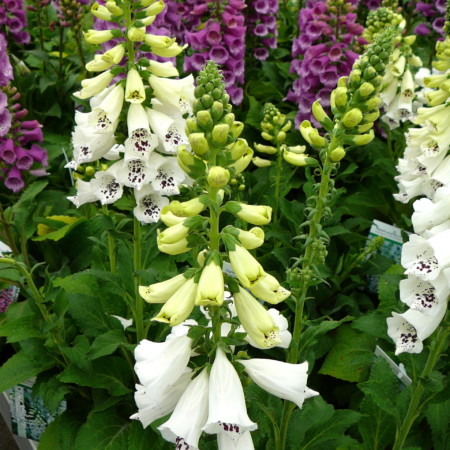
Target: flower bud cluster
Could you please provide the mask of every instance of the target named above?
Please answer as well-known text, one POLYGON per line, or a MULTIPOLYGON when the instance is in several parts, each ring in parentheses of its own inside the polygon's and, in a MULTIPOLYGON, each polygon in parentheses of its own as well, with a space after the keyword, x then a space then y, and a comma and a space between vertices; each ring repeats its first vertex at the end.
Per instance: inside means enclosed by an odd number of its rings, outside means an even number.
POLYGON ((313 107, 313 113, 316 119, 327 131, 331 132, 330 146, 327 139, 321 136, 309 121, 303 121, 300 127, 300 131, 305 140, 312 146, 318 149, 327 148, 328 156, 332 162, 339 162, 345 155, 344 145, 352 145, 357 146, 366 145, 374 139, 373 129, 373 123, 379 116, 379 108, 381 101, 378 95, 385 70, 392 48, 395 30, 389 29, 377 37, 375 41, 355 63, 349 77, 341 78, 338 83, 338 87, 332 92, 330 100, 334 121, 326 114, 317 100, 313 107))
MULTIPOLYGON (((173 336, 164 343, 141 341, 136 350, 136 372, 142 384, 137 386, 135 397, 139 412, 131 417, 141 421, 144 426, 173 411, 170 419, 158 428, 164 438, 182 448, 197 448, 201 433, 217 434, 219 448, 254 448, 250 432, 258 427, 247 415, 243 389, 234 366, 225 353, 226 346, 221 340, 235 333, 230 321, 238 319, 249 343, 262 349, 289 345, 290 335, 287 331, 287 321, 275 310, 267 310, 259 300, 275 305, 290 296, 290 292, 282 287, 275 277, 266 272, 249 250, 259 247, 264 243, 264 231, 257 226, 267 224, 271 218, 271 207, 247 205, 234 201, 224 202, 225 195, 230 194, 229 183, 230 177, 243 171, 250 161, 252 153, 245 140, 239 138, 244 125, 235 121, 228 95, 225 91, 222 75, 211 60, 197 78, 193 107, 194 117, 186 119, 186 131, 193 151, 182 145, 178 152, 179 163, 195 181, 194 190, 203 194, 185 202, 173 201, 162 210, 161 219, 169 227, 158 233, 157 243, 160 250, 169 254, 183 253, 195 246, 198 251, 197 265, 168 280, 147 286, 141 286, 139 291, 144 300, 150 303, 163 303, 162 308, 153 320, 171 324, 173 336), (188 365, 191 358, 195 358, 196 342, 187 335, 187 325, 196 326, 197 322, 187 319, 196 306, 206 308, 209 325, 205 327, 206 351, 213 360, 210 370, 197 364, 199 374, 195 379, 188 365), (255 226, 247 231, 230 225, 220 229, 219 219, 222 212, 230 213, 255 226), (224 260, 229 260, 234 273, 234 278, 223 271, 224 260), (201 215, 206 209, 209 213, 209 218, 201 215), (226 288, 232 293, 226 296, 226 288)), ((307 364, 289 364, 276 361, 252 359, 240 362, 254 382, 274 395, 294 401, 300 408, 305 398, 318 394, 306 388, 307 364)))
POLYGON ((315 120, 311 114, 311 105, 317 97, 321 98, 324 107, 328 108, 331 91, 340 77, 348 75, 354 62, 358 56, 359 46, 366 41, 360 39, 364 28, 356 22, 356 4, 349 2, 345 3, 329 0, 330 1, 312 2, 308 7, 300 9, 298 22, 300 32, 299 37, 294 40, 292 48, 292 59, 290 71, 298 76, 287 96, 287 100, 297 103, 299 107, 296 119, 296 127, 303 120, 315 120))
POLYGON ((401 263, 405 269, 406 278, 400 282, 400 300, 410 307, 406 312, 401 314, 393 313, 393 317, 387 319, 389 336, 395 341, 397 354, 402 352, 419 353, 423 348, 423 341, 432 334, 439 325, 446 312, 450 288, 450 175, 450 158, 447 154, 450 137, 450 112, 448 107, 450 94, 448 87, 450 78, 450 63, 447 54, 450 47, 450 37, 444 41, 438 42, 436 47, 438 60, 433 63, 445 73, 425 77, 425 85, 435 89, 428 94, 434 105, 429 107, 419 108, 417 116, 413 120, 421 128, 410 128, 406 135, 407 147, 403 158, 399 160, 398 168, 400 175, 396 178, 399 183, 400 193, 393 196, 399 201, 406 202, 418 196, 423 197, 413 202, 414 211, 412 218, 414 232, 403 246, 401 263))
POLYGON ((225 87, 233 102, 238 105, 242 102, 243 98, 244 69, 245 39, 246 30, 244 12, 245 2, 241 0, 218 0, 208 7, 205 3, 201 9, 197 9, 196 20, 202 16, 201 25, 192 31, 187 31, 185 41, 195 52, 185 57, 184 68, 185 72, 199 71, 208 60, 215 61, 222 68, 225 81, 225 87))
POLYGON ((369 12, 366 22, 366 27, 362 35, 365 40, 370 43, 374 42, 375 38, 387 28, 392 27, 402 30, 405 28, 406 22, 402 15, 396 12, 392 9, 388 7, 383 7, 369 12))
POLYGON ((70 27, 76 33, 80 31, 81 21, 83 17, 86 10, 85 6, 89 3, 89 0, 57 0, 55 4, 57 12, 57 16, 60 22, 61 26, 70 27))
POLYGON ((0 33, 0 160, 1 164, 0 175, 6 187, 14 192, 18 192, 24 188, 23 174, 27 172, 35 176, 46 175, 46 171, 41 167, 47 167, 47 152, 36 143, 43 141, 42 126, 35 120, 22 120, 29 112, 19 104, 20 94, 16 88, 9 84, 13 79, 13 71, 8 57, 5 37, 0 33))
MULTIPOLYGON (((262 132, 261 134, 262 138, 269 142, 270 145, 266 145, 255 143, 254 147, 257 152, 267 155, 277 155, 279 151, 283 159, 290 164, 297 166, 306 166, 311 159, 305 152, 306 146, 288 146, 282 143, 286 140, 286 135, 291 128, 292 122, 286 120, 285 115, 281 113, 274 105, 267 103, 264 107, 264 116, 261 125, 262 132)), ((266 167, 272 165, 273 161, 264 158, 256 157, 251 161, 258 167, 266 167)))
POLYGON ((417 35, 427 36, 433 33, 437 37, 441 38, 445 37, 444 25, 445 25, 446 0, 436 0, 434 1, 427 0, 415 2, 415 11, 417 18, 422 22, 417 25, 413 32, 417 35))
POLYGON ((277 22, 279 7, 279 2, 276 0, 254 0, 249 3, 247 21, 248 33, 252 34, 257 42, 254 49, 254 56, 261 61, 267 60, 269 53, 268 48, 274 49, 277 48, 277 41, 278 31, 277 22))
POLYGON ((6 29, 8 35, 18 44, 28 44, 30 41, 30 34, 26 31, 27 23, 26 13, 24 9, 23 0, 8 0, 8 2, 1 2, 3 3, 0 7, 0 26, 6 29))
POLYGON ((97 76, 82 81, 82 89, 74 95, 81 99, 90 99, 91 112, 76 112, 75 118, 76 126, 72 136, 75 159, 66 166, 75 170, 82 164, 95 162, 104 159, 114 162, 105 169, 103 164, 99 165, 100 170, 90 175, 86 169, 83 173, 91 177, 87 182, 77 177, 77 195, 68 198, 77 206, 98 200, 103 204, 113 203, 122 197, 125 188, 132 189, 136 204, 134 215, 143 223, 157 222, 161 208, 169 203, 166 196, 179 194, 178 187, 186 178, 173 155, 180 144, 189 144, 184 129, 183 114, 190 114, 194 88, 192 76, 177 80, 167 78, 179 75, 171 61, 163 62, 142 57, 142 52, 150 53, 159 57, 174 57, 184 49, 170 37, 146 32, 146 27, 154 22, 156 17, 165 7, 163 0, 128 2, 109 0, 103 5, 94 2, 91 9, 93 15, 101 20, 118 24, 116 28, 89 31, 85 33, 86 40, 93 44, 102 44, 115 40, 114 45, 102 53, 96 54, 94 59, 85 66, 87 70, 101 73, 97 76), (128 134, 125 139, 117 130, 122 128, 125 115, 128 134), (124 77, 117 81, 116 75, 121 73, 124 77))

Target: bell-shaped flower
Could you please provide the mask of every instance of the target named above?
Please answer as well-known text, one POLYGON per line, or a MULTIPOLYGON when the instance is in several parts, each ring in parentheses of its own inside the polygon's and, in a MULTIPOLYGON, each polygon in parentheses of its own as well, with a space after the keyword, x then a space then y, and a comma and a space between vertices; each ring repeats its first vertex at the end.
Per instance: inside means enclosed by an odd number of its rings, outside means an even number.
POLYGON ((425 281, 413 276, 408 276, 408 278, 400 281, 400 299, 412 309, 420 312, 426 315, 436 315, 440 310, 440 304, 448 301, 449 289, 447 280, 444 274, 440 274, 436 279, 431 282, 425 281))
POLYGON ((76 97, 80 99, 86 99, 98 94, 103 90, 108 87, 114 77, 110 70, 108 70, 95 77, 82 80, 81 83, 82 89, 72 94, 76 97))
POLYGON ((195 283, 193 278, 189 278, 180 288, 180 289, 169 298, 160 311, 152 320, 170 324, 171 326, 175 326, 183 322, 191 313, 195 305, 195 300, 198 283, 195 283))
POLYGON ((83 163, 95 161, 103 157, 107 154, 116 143, 113 132, 109 133, 97 133, 96 130, 87 127, 77 126, 72 134, 72 144, 74 151, 74 168, 83 163))
POLYGON ((229 437, 228 433, 222 432, 217 433, 218 450, 254 450, 254 447, 250 431, 247 431, 243 433, 242 432, 241 436, 237 442, 230 437, 229 437))
POLYGON ((147 110, 148 119, 151 127, 155 132, 159 139, 158 151, 159 151, 171 154, 175 154, 180 145, 187 145, 189 141, 184 130, 185 126, 185 121, 177 108, 164 106, 155 100, 153 103, 153 108, 147 110))
POLYGON ((420 353, 423 348, 423 341, 433 333, 439 325, 447 310, 447 302, 441 302, 436 314, 432 316, 426 315, 418 311, 410 309, 404 313, 400 314, 393 312, 391 317, 387 319, 389 337, 395 342, 396 346, 395 355, 405 352, 410 353, 420 353))
POLYGON ((258 281, 266 275, 263 268, 255 258, 243 247, 236 244, 234 249, 228 252, 230 262, 234 272, 235 272, 236 276, 244 287, 249 288, 253 287, 258 281))
POLYGON ((154 75, 151 75, 148 82, 154 91, 154 94, 159 101, 164 104, 168 103, 179 109, 182 114, 187 113, 191 113, 192 109, 191 105, 194 99, 194 80, 192 75, 181 79, 173 80, 174 79, 161 78, 154 75))
POLYGON ((428 239, 415 235, 411 235, 409 241, 403 245, 401 263, 406 269, 406 274, 415 276, 426 281, 431 281, 436 279, 442 270, 450 265, 450 229, 443 231, 428 239))
MULTIPOLYGON (((175 42, 167 48, 163 48, 153 47, 152 48, 151 52, 156 55, 159 56, 169 58, 174 57, 180 54, 187 46, 187 44, 180 46, 175 42)), ((145 18, 142 22, 144 23, 145 18)))
POLYGON ((143 186, 151 182, 156 177, 156 169, 150 165, 148 161, 144 161, 139 159, 131 159, 129 160, 121 160, 114 164, 110 169, 114 169, 117 179, 120 183, 128 187, 134 188, 139 191, 143 188, 143 186))
POLYGON ((275 304, 279 303, 284 300, 290 296, 290 291, 281 286, 277 279, 271 275, 266 273, 264 277, 263 277, 249 288, 253 295, 254 295, 260 299, 269 303, 275 304))
POLYGON ((203 429, 206 433, 213 434, 224 433, 237 444, 243 433, 257 429, 257 424, 251 421, 247 413, 243 389, 238 374, 222 349, 217 347, 215 359, 210 372, 209 395, 209 411, 207 421, 203 429))
POLYGON ((445 131, 450 125, 450 118, 445 104, 436 106, 424 108, 419 108, 417 112, 417 116, 413 120, 414 123, 419 124, 423 124, 428 127, 431 131, 435 131, 439 133, 445 131))
POLYGON ((83 204, 93 202, 98 200, 97 196, 93 193, 92 189, 92 185, 88 182, 78 179, 76 182, 77 196, 70 196, 66 198, 73 203, 77 208, 83 204))
POLYGON ((179 72, 171 61, 164 62, 160 62, 152 60, 150 60, 147 69, 149 71, 154 75, 158 77, 164 77, 164 78, 168 77, 179 76, 179 72))
POLYGON ((119 64, 125 54, 125 50, 124 43, 120 43, 115 46, 101 55, 101 59, 106 62, 110 64, 119 64))
POLYGON ((157 283, 147 286, 139 286, 139 293, 144 300, 149 303, 165 303, 187 280, 183 274, 180 274, 165 281, 157 283))
POLYGON ((101 44, 106 42, 114 38, 115 37, 112 30, 95 30, 91 29, 86 32, 83 32, 84 37, 87 42, 91 44, 101 44))
POLYGON ((150 131, 147 115, 145 109, 139 104, 131 104, 129 108, 127 117, 128 135, 129 136, 125 142, 125 160, 139 159, 145 161, 147 161, 151 153, 156 147, 158 144, 157 136, 150 131))
POLYGON ((134 396, 135 402, 138 408, 138 413, 132 415, 129 419, 139 420, 145 428, 152 423, 173 411, 181 396, 185 391, 191 380, 191 374, 192 370, 186 368, 182 374, 173 382, 163 384, 159 389, 148 388, 144 385, 136 384, 136 391, 134 396))
POLYGON ((224 300, 224 279, 222 269, 221 267, 215 259, 211 259, 204 267, 200 277, 195 304, 201 306, 206 306, 211 305, 220 306, 224 300))
POLYGON ((183 449, 198 450, 198 442, 208 416, 208 410, 209 378, 207 369, 203 369, 201 373, 195 378, 190 383, 179 400, 169 420, 162 424, 158 428, 165 440, 175 443, 178 449, 183 449))
POLYGON ((412 216, 412 221, 415 232, 419 234, 423 233, 426 230, 436 226, 450 219, 450 187, 442 187, 436 191, 434 201, 424 198, 417 200, 413 203, 414 212, 412 216))
POLYGON ((184 172, 180 167, 175 157, 164 157, 154 152, 149 158, 148 163, 152 168, 156 169, 156 174, 151 182, 153 189, 161 195, 170 196, 179 194, 179 185, 187 178, 184 172))
POLYGON ((161 196, 159 193, 154 191, 150 185, 145 185, 141 190, 134 190, 134 194, 136 202, 136 206, 133 211, 135 217, 142 223, 156 223, 160 218, 161 210, 168 205, 169 201, 166 197, 161 196))
POLYGON ((146 98, 145 91, 142 79, 139 73, 136 69, 133 68, 129 70, 127 76, 125 92, 125 100, 133 104, 139 104, 143 102, 146 98))
POLYGON ((111 204, 118 200, 122 197, 123 193, 123 187, 118 181, 115 175, 108 170, 104 171, 99 171, 95 173, 95 177, 90 181, 92 191, 100 201, 102 205, 111 204))
POLYGON ((187 237, 188 234, 202 223, 202 218, 199 216, 195 216, 186 218, 181 222, 166 229, 158 234, 157 240, 158 244, 174 244, 187 237))
POLYGON ((112 90, 108 90, 108 94, 104 98, 99 105, 94 108, 92 112, 87 113, 83 113, 76 111, 75 118, 76 124, 82 126, 86 125, 95 129, 97 133, 109 133, 114 132, 117 126, 120 113, 123 105, 124 93, 123 87, 118 83, 112 90))
POLYGON ((234 294, 234 302, 239 319, 246 332, 257 345, 265 349, 271 348, 279 345, 281 341, 279 334, 279 329, 272 317, 264 307, 246 290, 239 286, 239 292, 234 294))
POLYGON ((94 54, 94 59, 88 62, 85 66, 86 70, 90 72, 102 72, 110 68, 113 64, 112 62, 108 62, 103 59, 101 54, 96 54, 95 56, 94 54))
POLYGON ((237 229, 238 233, 237 237, 239 241, 245 249, 251 250, 260 247, 264 242, 264 231, 258 227, 254 227, 247 231, 237 229))
POLYGON ((265 359, 250 359, 248 360, 237 360, 244 366, 244 370, 257 385, 268 392, 282 399, 291 401, 301 408, 304 402, 307 379, 308 362, 297 364, 291 364, 275 360, 265 359))
POLYGON ((271 219, 272 209, 271 207, 262 205, 249 205, 232 201, 226 203, 226 207, 228 211, 236 215, 243 220, 254 225, 264 225, 270 222, 271 219))

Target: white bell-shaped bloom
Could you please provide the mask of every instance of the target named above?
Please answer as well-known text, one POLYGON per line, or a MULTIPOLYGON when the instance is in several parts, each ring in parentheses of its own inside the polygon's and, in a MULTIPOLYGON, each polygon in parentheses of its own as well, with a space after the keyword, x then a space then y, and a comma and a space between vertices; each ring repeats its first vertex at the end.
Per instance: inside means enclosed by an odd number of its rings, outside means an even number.
POLYGON ((73 203, 77 208, 82 205, 86 203, 94 202, 98 200, 97 196, 93 193, 92 189, 92 185, 88 182, 78 179, 76 183, 77 195, 75 196, 70 196, 66 198, 73 203))
POLYGON ((151 75, 148 82, 154 91, 154 94, 159 101, 164 104, 168 103, 178 108, 182 114, 187 113, 191 113, 192 109, 192 103, 194 99, 194 79, 192 75, 186 77, 181 79, 173 79, 161 78, 154 75, 151 75))
POLYGON ((149 65, 146 69, 154 75, 158 77, 166 77, 179 76, 179 72, 171 61, 164 62, 160 62, 152 60, 149 60, 149 65))
POLYGON ((142 340, 135 349, 135 355, 136 363, 134 369, 142 385, 151 393, 156 391, 162 387, 169 384, 173 384, 177 379, 185 370, 190 358, 192 340, 186 335, 159 343, 146 340, 142 340))
POLYGON ((186 389, 190 382, 192 374, 192 369, 186 369, 175 381, 167 384, 156 390, 152 389, 147 389, 144 385, 136 384, 136 391, 134 396, 136 404, 138 408, 138 413, 134 414, 130 418, 141 422, 144 428, 151 424, 156 420, 161 418, 173 411, 182 394, 186 389))
POLYGON ((149 158, 148 165, 155 169, 156 173, 151 182, 153 189, 161 195, 171 196, 179 194, 179 190, 178 186, 186 179, 185 173, 179 166, 176 157, 164 157, 154 152, 149 158))
POLYGON ((413 276, 408 276, 408 278, 400 281, 400 299, 413 310, 419 311, 426 315, 436 315, 440 310, 440 304, 443 302, 447 302, 449 296, 450 290, 447 280, 443 273, 431 282, 429 282, 413 276))
POLYGON ((256 384, 268 392, 280 398, 294 402, 300 408, 302 407, 305 397, 307 378, 308 363, 306 362, 299 364, 292 364, 270 359, 250 359, 248 360, 237 360, 245 367, 245 371, 256 384))
POLYGON ((76 166, 85 163, 95 161, 103 157, 107 154, 116 143, 113 133, 97 133, 95 129, 80 126, 76 126, 72 135, 72 142, 74 153, 74 159, 76 166))
POLYGON ((134 193, 136 201, 136 206, 133 211, 135 217, 142 223, 154 223, 159 220, 161 211, 163 207, 169 204, 169 200, 165 197, 161 196, 159 193, 154 191, 150 185, 146 185, 140 190, 134 190, 134 193))
POLYGON ((443 268, 450 266, 450 228, 428 239, 422 237, 417 235, 411 235, 409 241, 403 245, 401 264, 407 269, 406 274, 415 276, 424 280, 429 281, 435 280, 443 268))
POLYGON ((125 186, 135 188, 136 190, 140 190, 154 179, 156 175, 156 169, 150 165, 148 161, 144 161, 139 159, 132 159, 130 160, 121 160, 113 165, 118 181, 125 186))
POLYGON ((113 203, 122 197, 123 193, 123 187, 117 180, 114 174, 113 174, 109 170, 105 171, 100 171, 96 172, 95 176, 90 182, 92 191, 100 201, 102 205, 109 204, 113 203))
POLYGON ((414 212, 412 216, 412 221, 415 232, 419 234, 423 233, 426 230, 434 227, 450 219, 450 186, 448 187, 443 187, 437 190, 433 201, 426 198, 421 198, 413 203, 414 212))
POLYGON ((125 140, 125 160, 133 160, 137 159, 145 161, 149 158, 151 152, 155 149, 158 144, 158 139, 155 134, 151 133, 147 116, 145 109, 139 104, 131 104, 129 108, 127 117, 128 133, 129 137, 125 140))
POLYGON ((254 447, 250 431, 247 431, 242 434, 240 438, 237 442, 231 438, 230 438, 228 434, 224 432, 220 432, 217 434, 218 450, 254 450, 254 447))
POLYGON ((82 99, 86 99, 98 94, 106 88, 108 87, 114 77, 110 70, 108 70, 95 77, 85 79, 81 81, 82 89, 72 94, 76 97, 82 99))
POLYGON ((426 315, 418 311, 410 309, 404 313, 400 314, 393 312, 391 317, 387 319, 389 337, 396 343, 396 355, 404 352, 411 353, 420 353, 423 348, 423 341, 433 333, 439 325, 447 309, 447 302, 442 302, 436 314, 432 316, 426 315))
POLYGON ((244 432, 257 429, 257 424, 251 421, 247 413, 243 389, 238 374, 222 349, 217 348, 215 359, 210 372, 209 397, 209 410, 207 422, 203 429, 207 433, 212 434, 225 433, 231 439, 236 442, 241 438, 244 432))
POLYGON ((148 118, 151 128, 156 134, 159 140, 158 150, 170 154, 175 154, 180 145, 188 145, 189 142, 185 132, 185 122, 179 110, 162 105, 158 102, 154 100, 152 109, 148 108, 147 111, 148 118), (170 116, 169 112, 174 112, 176 113, 170 116))
POLYGON ((195 378, 191 382, 182 395, 177 404, 170 418, 158 428, 165 440, 175 443, 178 450, 198 450, 198 442, 208 415, 208 392, 209 378, 207 369, 203 369, 203 371, 195 378))
POLYGON ((133 104, 139 104, 143 102, 146 98, 145 91, 142 79, 139 73, 136 69, 133 68, 128 71, 125 90, 125 100, 133 104))

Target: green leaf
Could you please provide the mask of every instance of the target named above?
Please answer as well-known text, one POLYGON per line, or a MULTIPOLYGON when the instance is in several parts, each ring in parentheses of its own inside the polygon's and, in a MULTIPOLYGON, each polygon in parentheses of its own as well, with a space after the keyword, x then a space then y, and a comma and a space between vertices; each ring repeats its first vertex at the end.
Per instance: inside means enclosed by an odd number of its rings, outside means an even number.
POLYGON ((382 275, 380 277, 378 285, 378 294, 380 302, 379 309, 386 309, 390 311, 398 306, 399 301, 399 297, 398 293, 400 280, 403 278, 404 268, 400 265, 396 264, 391 267, 382 275))
POLYGON ((81 217, 74 222, 63 226, 56 230, 57 231, 50 232, 44 235, 36 237, 31 240, 35 241, 40 241, 49 240, 58 241, 67 235, 70 231, 81 223, 88 219, 84 217, 81 217))
POLYGON ((27 380, 52 367, 54 364, 53 360, 49 359, 44 352, 40 355, 36 355, 36 359, 22 351, 15 354, 0 367, 0 393, 16 385, 17 384, 27 380))
POLYGON ((113 353, 120 345, 124 345, 129 346, 128 342, 122 330, 116 329, 118 330, 111 330, 97 337, 92 344, 87 355, 89 359, 93 360, 103 356, 109 355, 113 353))
POLYGON ((361 418, 361 414, 350 410, 334 410, 333 406, 326 403, 320 396, 315 398, 306 400, 302 410, 296 409, 292 415, 288 430, 288 439, 289 449, 294 450, 300 450, 304 449, 313 450, 334 449, 347 446, 356 449, 357 442, 345 434, 347 429, 361 418))
POLYGON ((24 339, 35 337, 40 337, 42 334, 40 327, 39 321, 35 314, 29 314, 22 317, 15 319, 6 321, 4 324, 0 325, 0 336, 7 337, 7 342, 10 343, 18 342, 24 339))
POLYGON ((448 444, 450 441, 450 400, 436 404, 432 404, 427 407, 425 415, 432 431, 433 448, 436 450, 444 450, 448 449, 448 444))
POLYGON ((39 450, 73 450, 76 436, 80 427, 83 423, 83 419, 76 414, 72 411, 66 411, 49 424, 40 438, 39 450))
POLYGON ((245 121, 245 123, 259 129, 261 122, 263 118, 263 109, 261 103, 252 96, 248 96, 249 102, 249 106, 245 121))
POLYGON ((33 386, 33 395, 40 397, 51 413, 55 413, 62 400, 71 390, 69 386, 57 380, 53 373, 47 373, 43 373, 38 376, 33 386))
POLYGON ((90 414, 85 424, 81 427, 77 436, 73 450, 128 450, 128 444, 130 421, 120 418, 112 408, 98 413, 90 414))
POLYGON ((92 362, 92 370, 84 370, 75 366, 71 366, 63 371, 58 377, 60 381, 68 383, 74 383, 83 386, 95 388, 102 388, 107 390, 111 395, 116 396, 124 395, 132 391, 133 382, 132 381, 132 373, 129 366, 125 360, 119 357, 113 357, 109 356, 98 359, 92 362))
POLYGON ((323 363, 319 373, 332 376, 336 378, 351 382, 358 382, 363 380, 367 377, 373 357, 373 353, 375 345, 375 339, 356 330, 352 329, 350 325, 343 325, 338 330, 334 340, 334 345, 323 363))
POLYGON ((151 443, 151 447, 155 449, 161 450, 165 448, 173 449, 173 444, 170 444, 162 439, 160 433, 153 430, 150 426, 144 429, 139 421, 132 421, 129 429, 128 446, 128 450, 149 450, 149 443, 151 443))
POLYGON ((86 356, 90 346, 90 343, 86 336, 82 335, 78 335, 75 339, 72 346, 64 345, 60 346, 63 353, 71 363, 83 369, 87 369, 90 367, 90 363, 86 356))
POLYGON ((373 337, 378 338, 387 339, 387 330, 386 315, 379 311, 371 311, 353 321, 352 326, 355 330, 358 330, 367 334, 373 337))

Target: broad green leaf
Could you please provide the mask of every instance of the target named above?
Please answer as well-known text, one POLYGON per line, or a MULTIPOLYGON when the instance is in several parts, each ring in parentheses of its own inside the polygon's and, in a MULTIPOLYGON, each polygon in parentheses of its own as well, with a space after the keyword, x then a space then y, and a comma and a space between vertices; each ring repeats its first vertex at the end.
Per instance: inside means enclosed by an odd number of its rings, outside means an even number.
POLYGON ((108 356, 98 359, 92 362, 92 369, 88 370, 84 370, 75 366, 71 366, 63 371, 58 377, 60 381, 68 383, 74 383, 83 386, 95 388, 102 388, 107 390, 112 396, 121 396, 131 392, 133 386, 132 373, 130 367, 125 360, 119 357, 108 356))
POLYGON ((49 240, 58 241, 67 235, 72 229, 76 227, 83 222, 87 220, 85 217, 81 217, 74 222, 63 226, 56 230, 57 231, 50 232, 44 235, 36 237, 31 240, 35 241, 40 241, 49 240))
POLYGON ((149 443, 151 443, 152 448, 160 450, 167 449, 173 450, 173 444, 163 440, 160 433, 155 431, 150 426, 144 429, 139 421, 132 421, 129 428, 128 445, 128 450, 149 450, 149 443))
POLYGON ((0 368, 0 393, 12 387, 17 384, 27 380, 52 367, 54 364, 53 360, 48 358, 44 353, 41 355, 36 355, 36 359, 35 359, 21 351, 20 351, 7 360, 0 368))
POLYGON ((450 399, 444 402, 435 404, 430 404, 427 408, 425 414, 428 422, 432 431, 433 450, 447 450, 450 439, 450 399))
POLYGON ((378 284, 378 294, 380 302, 379 309, 386 309, 390 311, 398 306, 399 300, 399 295, 398 293, 400 280, 403 278, 404 268, 400 265, 392 265, 384 274, 380 276, 378 284))
POLYGON ((75 340, 71 346, 66 345, 62 345, 61 348, 63 353, 71 363, 83 369, 90 369, 90 361, 85 357, 88 351, 90 346, 90 342, 85 335, 80 335, 75 338, 75 340))
POLYGON ((92 344, 87 355, 88 358, 92 360, 96 359, 100 357, 112 354, 120 345, 124 345, 129 346, 128 342, 124 334, 123 330, 116 329, 118 330, 111 330, 97 337, 92 344))
POLYGON ((7 342, 10 343, 19 342, 24 339, 36 337, 40 337, 42 333, 40 329, 40 324, 36 315, 32 314, 26 314, 28 315, 11 320, 7 320, 4 324, 0 325, 0 336, 7 337, 7 342))
POLYGON ((373 353, 375 346, 375 341, 372 337, 351 328, 351 325, 347 324, 339 328, 334 339, 334 344, 323 363, 319 373, 332 376, 336 378, 351 382, 358 382, 363 380, 367 377, 373 358, 373 353))
POLYGON ((387 330, 386 315, 379 311, 372 311, 363 315, 357 319, 352 322, 352 328, 353 328, 373 337, 378 338, 387 339, 387 330))
POLYGON ((65 411, 62 415, 58 416, 54 421, 52 421, 41 436, 39 446, 39 450, 73 450, 76 436, 84 420, 82 415, 78 415, 71 411, 65 411))
POLYGON ((45 373, 39 374, 33 386, 33 395, 41 398, 45 405, 51 413, 55 413, 59 405, 64 398, 71 390, 69 386, 57 380, 54 373, 45 373))
MULTIPOLYGON (((112 409, 88 415, 86 423, 82 425, 78 433, 73 450, 129 450, 128 443, 130 424, 130 420, 120 418, 113 409, 112 409)), ((151 443, 147 443, 147 448, 151 448, 151 443)))

